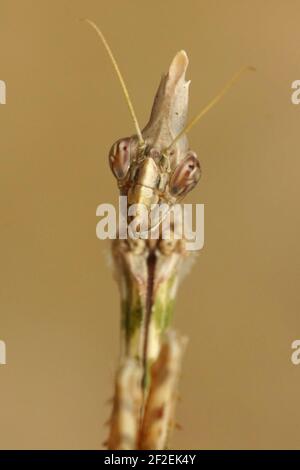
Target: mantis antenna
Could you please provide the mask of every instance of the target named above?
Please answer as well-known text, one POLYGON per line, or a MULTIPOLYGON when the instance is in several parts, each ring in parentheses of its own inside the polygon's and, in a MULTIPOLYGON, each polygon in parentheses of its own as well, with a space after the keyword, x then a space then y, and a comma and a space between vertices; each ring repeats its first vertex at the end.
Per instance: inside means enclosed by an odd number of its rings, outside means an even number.
POLYGON ((164 152, 168 151, 183 135, 188 133, 201 118, 212 108, 219 102, 228 91, 240 78, 242 74, 246 71, 255 71, 256 69, 251 66, 245 66, 238 71, 225 85, 217 95, 193 118, 185 127, 175 138, 170 145, 166 148, 164 152))
POLYGON ((97 25, 91 20, 86 18, 82 20, 88 23, 96 32, 100 38, 107 52, 115 70, 119 80, 130 112, 135 126, 140 146, 144 144, 144 142, 138 121, 126 85, 122 75, 115 58, 108 43, 105 38, 103 34, 97 25))

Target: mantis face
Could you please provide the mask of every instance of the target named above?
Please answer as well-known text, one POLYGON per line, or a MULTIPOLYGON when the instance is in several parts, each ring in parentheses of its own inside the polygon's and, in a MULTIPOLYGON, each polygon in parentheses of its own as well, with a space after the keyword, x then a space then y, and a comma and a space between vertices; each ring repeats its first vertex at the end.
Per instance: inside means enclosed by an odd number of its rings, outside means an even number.
POLYGON ((195 187, 200 178, 201 174, 200 164, 196 154, 192 151, 187 151, 182 157, 177 165, 172 169, 169 161, 170 157, 159 151, 158 149, 149 147, 141 148, 138 144, 136 137, 131 137, 120 139, 114 143, 109 153, 109 163, 112 171, 117 180, 121 193, 127 195, 129 204, 144 204, 148 210, 152 204, 166 203, 172 205, 180 200, 195 187))
POLYGON ((187 112, 189 83, 185 79, 185 75, 188 64, 188 59, 185 51, 180 51, 175 56, 169 68, 168 73, 163 76, 159 85, 154 101, 149 122, 143 130, 138 132, 135 136, 120 139, 113 144, 109 153, 109 161, 112 172, 116 178, 122 195, 128 195, 128 204, 144 205, 149 212, 153 204, 166 204, 169 208, 180 200, 195 187, 201 175, 200 164, 195 152, 189 150, 186 136, 184 130, 187 112))

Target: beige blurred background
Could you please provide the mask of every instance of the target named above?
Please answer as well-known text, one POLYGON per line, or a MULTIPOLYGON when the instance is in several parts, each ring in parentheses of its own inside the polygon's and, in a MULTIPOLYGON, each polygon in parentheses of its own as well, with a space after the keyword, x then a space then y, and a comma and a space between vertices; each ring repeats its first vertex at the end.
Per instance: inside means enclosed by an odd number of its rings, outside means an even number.
POLYGON ((76 19, 88 16, 100 24, 118 58, 141 122, 146 123, 159 79, 177 50, 184 48, 191 59, 187 77, 192 79, 190 98, 190 116, 197 112, 242 64, 256 65, 257 73, 246 75, 213 111, 190 132, 190 143, 202 162, 203 179, 188 201, 205 203, 205 244, 191 273, 180 289, 174 324, 190 338, 181 384, 182 399, 178 409, 178 420, 184 428, 173 435, 173 448, 233 449, 300 448, 300 366, 291 364, 291 342, 300 338, 299 247, 300 106, 291 105, 291 82, 300 78, 300 0, 196 1, 0 0, 0 78, 7 83, 7 105, 0 105, 0 310, 0 339, 7 343, 7 365, 0 367, 0 445, 2 449, 98 449, 106 436, 104 424, 109 414, 114 372, 117 363, 119 331, 119 299, 108 260, 109 244, 95 239, 96 207, 102 202, 117 202, 117 188, 106 161, 111 142, 134 131, 120 88, 104 50, 93 31, 76 19))

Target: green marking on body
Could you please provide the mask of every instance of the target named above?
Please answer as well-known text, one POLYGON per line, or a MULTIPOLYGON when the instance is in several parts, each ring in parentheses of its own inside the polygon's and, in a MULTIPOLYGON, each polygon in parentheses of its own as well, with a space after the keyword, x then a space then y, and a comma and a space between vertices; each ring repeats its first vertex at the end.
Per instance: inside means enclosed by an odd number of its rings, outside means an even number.
POLYGON ((163 283, 161 285, 157 291, 156 300, 153 306, 153 312, 152 310, 153 318, 157 329, 161 334, 165 331, 170 324, 172 317, 174 306, 174 299, 171 295, 171 291, 176 278, 177 277, 173 276, 163 283))

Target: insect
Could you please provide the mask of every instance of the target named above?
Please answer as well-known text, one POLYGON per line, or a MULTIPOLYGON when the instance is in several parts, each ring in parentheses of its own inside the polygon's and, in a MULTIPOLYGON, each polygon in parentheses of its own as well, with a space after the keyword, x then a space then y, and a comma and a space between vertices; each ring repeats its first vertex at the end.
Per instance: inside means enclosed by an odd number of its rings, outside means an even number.
MULTIPOLYGON (((112 246, 116 275, 121 297, 121 364, 116 380, 116 389, 108 448, 164 448, 174 412, 174 398, 185 341, 176 334, 169 331, 176 294, 182 267, 190 256, 185 250, 185 240, 165 239, 160 236, 156 239, 142 239, 114 240, 112 246)), ((149 209, 156 204, 165 204, 169 210, 186 196, 197 184, 201 175, 200 163, 195 152, 189 149, 187 134, 200 119, 214 106, 249 67, 241 68, 205 108, 186 125, 188 103, 189 83, 185 78, 188 62, 187 54, 183 51, 178 52, 171 63, 167 74, 162 77, 155 98, 148 124, 141 130, 125 83, 113 54, 103 34, 93 21, 85 20, 98 34, 112 62, 124 93, 136 132, 131 136, 119 139, 111 147, 108 157, 110 167, 115 178, 121 195, 127 196, 129 206, 145 206, 149 209)))
POLYGON ((136 130, 136 135, 119 139, 113 144, 109 153, 109 161, 110 167, 117 181, 121 194, 128 195, 128 204, 143 204, 148 208, 153 204, 164 202, 171 206, 181 201, 197 184, 201 175, 200 163, 195 152, 188 148, 186 135, 205 113, 215 105, 238 79, 244 71, 252 68, 244 66, 226 85, 221 91, 188 125, 184 126, 187 112, 189 82, 185 82, 185 72, 188 65, 188 59, 185 51, 180 51, 175 57, 170 67, 168 75, 162 79, 155 98, 150 120, 146 127, 141 131, 127 88, 111 49, 101 31, 93 21, 86 20, 97 33, 101 39, 108 53, 121 84, 136 130))

